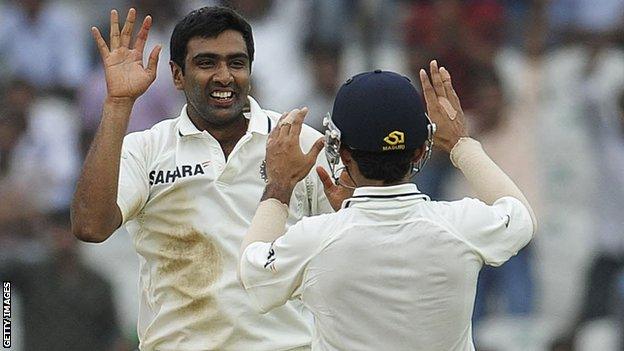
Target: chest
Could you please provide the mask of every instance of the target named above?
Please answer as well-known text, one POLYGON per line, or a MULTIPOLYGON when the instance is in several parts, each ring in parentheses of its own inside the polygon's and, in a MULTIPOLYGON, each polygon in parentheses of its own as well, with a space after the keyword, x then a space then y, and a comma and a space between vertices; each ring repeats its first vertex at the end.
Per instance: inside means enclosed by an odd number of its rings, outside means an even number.
MULTIPOLYGON (((262 174, 265 157, 265 140, 246 135, 234 146, 227 159, 218 143, 198 138, 193 138, 179 143, 151 166, 148 171, 149 183, 149 196, 143 211, 143 217, 158 223, 158 227, 175 227, 191 225, 195 227, 209 228, 213 231, 226 232, 232 227, 247 228, 264 191, 265 183, 262 174)), ((291 202, 291 218, 298 219, 309 212, 308 191, 304 180, 295 189, 291 202)))

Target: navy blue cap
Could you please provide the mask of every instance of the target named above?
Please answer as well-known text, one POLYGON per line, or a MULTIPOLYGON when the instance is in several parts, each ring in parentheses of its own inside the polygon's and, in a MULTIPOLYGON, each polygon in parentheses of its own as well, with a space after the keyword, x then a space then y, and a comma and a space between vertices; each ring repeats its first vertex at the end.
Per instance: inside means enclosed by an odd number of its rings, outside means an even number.
POLYGON ((416 149, 422 147, 428 136, 427 126, 428 121, 420 94, 411 83, 408 78, 393 72, 378 70, 359 74, 347 80, 341 87, 336 96, 331 117, 332 121, 341 132, 341 143, 353 149, 374 152, 381 152, 410 149, 416 149))

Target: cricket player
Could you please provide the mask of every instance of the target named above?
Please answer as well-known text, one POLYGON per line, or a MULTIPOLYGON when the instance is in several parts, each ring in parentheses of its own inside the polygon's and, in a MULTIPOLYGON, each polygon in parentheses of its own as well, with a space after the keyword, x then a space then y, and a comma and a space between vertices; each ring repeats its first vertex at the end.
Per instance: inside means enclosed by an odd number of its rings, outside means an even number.
MULTIPOLYGON (((279 350, 310 349, 311 325, 302 313, 302 304, 295 301, 275 309, 265 316, 259 315, 237 279, 237 267, 241 240, 249 225, 265 185, 264 162, 268 133, 277 126, 279 114, 262 109, 249 95, 251 66, 255 54, 251 26, 233 10, 220 7, 207 7, 192 12, 178 22, 171 37, 171 71, 176 88, 184 92, 187 104, 182 108, 179 116, 159 123, 149 130, 125 135, 134 102, 146 91, 155 78, 160 47, 156 46, 150 53, 147 65, 143 66, 143 51, 152 21, 150 15, 144 19, 135 41, 131 43, 136 11, 131 9, 120 31, 117 11, 111 11, 110 40, 107 44, 96 28, 92 29, 104 66, 107 88, 101 123, 86 159, 72 205, 72 225, 74 234, 83 241, 98 242, 106 240, 116 229, 125 224, 140 259, 140 299, 138 329, 141 350, 189 351, 210 350, 279 350)), ((316 172, 300 178, 291 193, 288 223, 292 224, 304 216, 334 211, 323 192, 322 182, 316 172)), ((302 127, 299 148, 322 150, 321 135, 310 128, 302 127)), ((319 164, 327 164, 321 157, 319 164)))
POLYGON ((262 312, 268 312, 294 298, 300 298, 315 316, 312 350, 473 350, 471 319, 479 270, 485 265, 500 266, 531 240, 536 224, 531 208, 518 188, 486 155, 477 141, 469 137, 464 126, 464 116, 448 72, 433 61, 430 66, 433 86, 424 70, 420 74, 429 116, 436 126, 427 119, 419 94, 406 77, 390 72, 378 71, 359 74, 348 80, 337 93, 326 136, 326 152, 332 166, 341 158, 355 192, 336 213, 307 217, 285 230, 291 193, 297 183, 314 165, 316 149, 305 155, 298 147, 304 112, 294 111, 270 134, 267 149, 267 183, 263 197, 241 247, 240 278, 246 290, 262 312), (429 155, 432 142, 450 155, 452 161, 473 185, 479 198, 450 202, 432 201, 409 181, 414 172, 421 168, 429 155))

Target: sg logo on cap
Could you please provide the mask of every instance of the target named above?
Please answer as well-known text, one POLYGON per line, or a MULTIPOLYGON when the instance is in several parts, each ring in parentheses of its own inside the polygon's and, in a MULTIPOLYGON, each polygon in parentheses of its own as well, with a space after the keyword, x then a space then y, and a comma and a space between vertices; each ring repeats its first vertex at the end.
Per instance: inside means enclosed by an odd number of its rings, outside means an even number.
POLYGON ((383 139, 385 143, 386 143, 390 146, 383 146, 383 151, 392 150, 400 150, 405 149, 405 145, 404 144, 405 140, 404 137, 404 133, 399 131, 393 131, 387 136, 383 139))

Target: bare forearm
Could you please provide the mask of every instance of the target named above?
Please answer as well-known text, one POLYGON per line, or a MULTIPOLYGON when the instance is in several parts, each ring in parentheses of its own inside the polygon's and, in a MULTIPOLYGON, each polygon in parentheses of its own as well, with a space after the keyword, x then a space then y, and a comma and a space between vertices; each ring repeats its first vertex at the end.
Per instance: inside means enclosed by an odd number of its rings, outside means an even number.
POLYGON ((72 227, 74 234, 82 240, 91 241, 103 241, 121 224, 122 216, 116 201, 118 185, 121 150, 130 115, 134 101, 129 99, 111 99, 107 98, 104 104, 101 122, 84 163, 81 175, 78 182, 72 205, 72 227))

